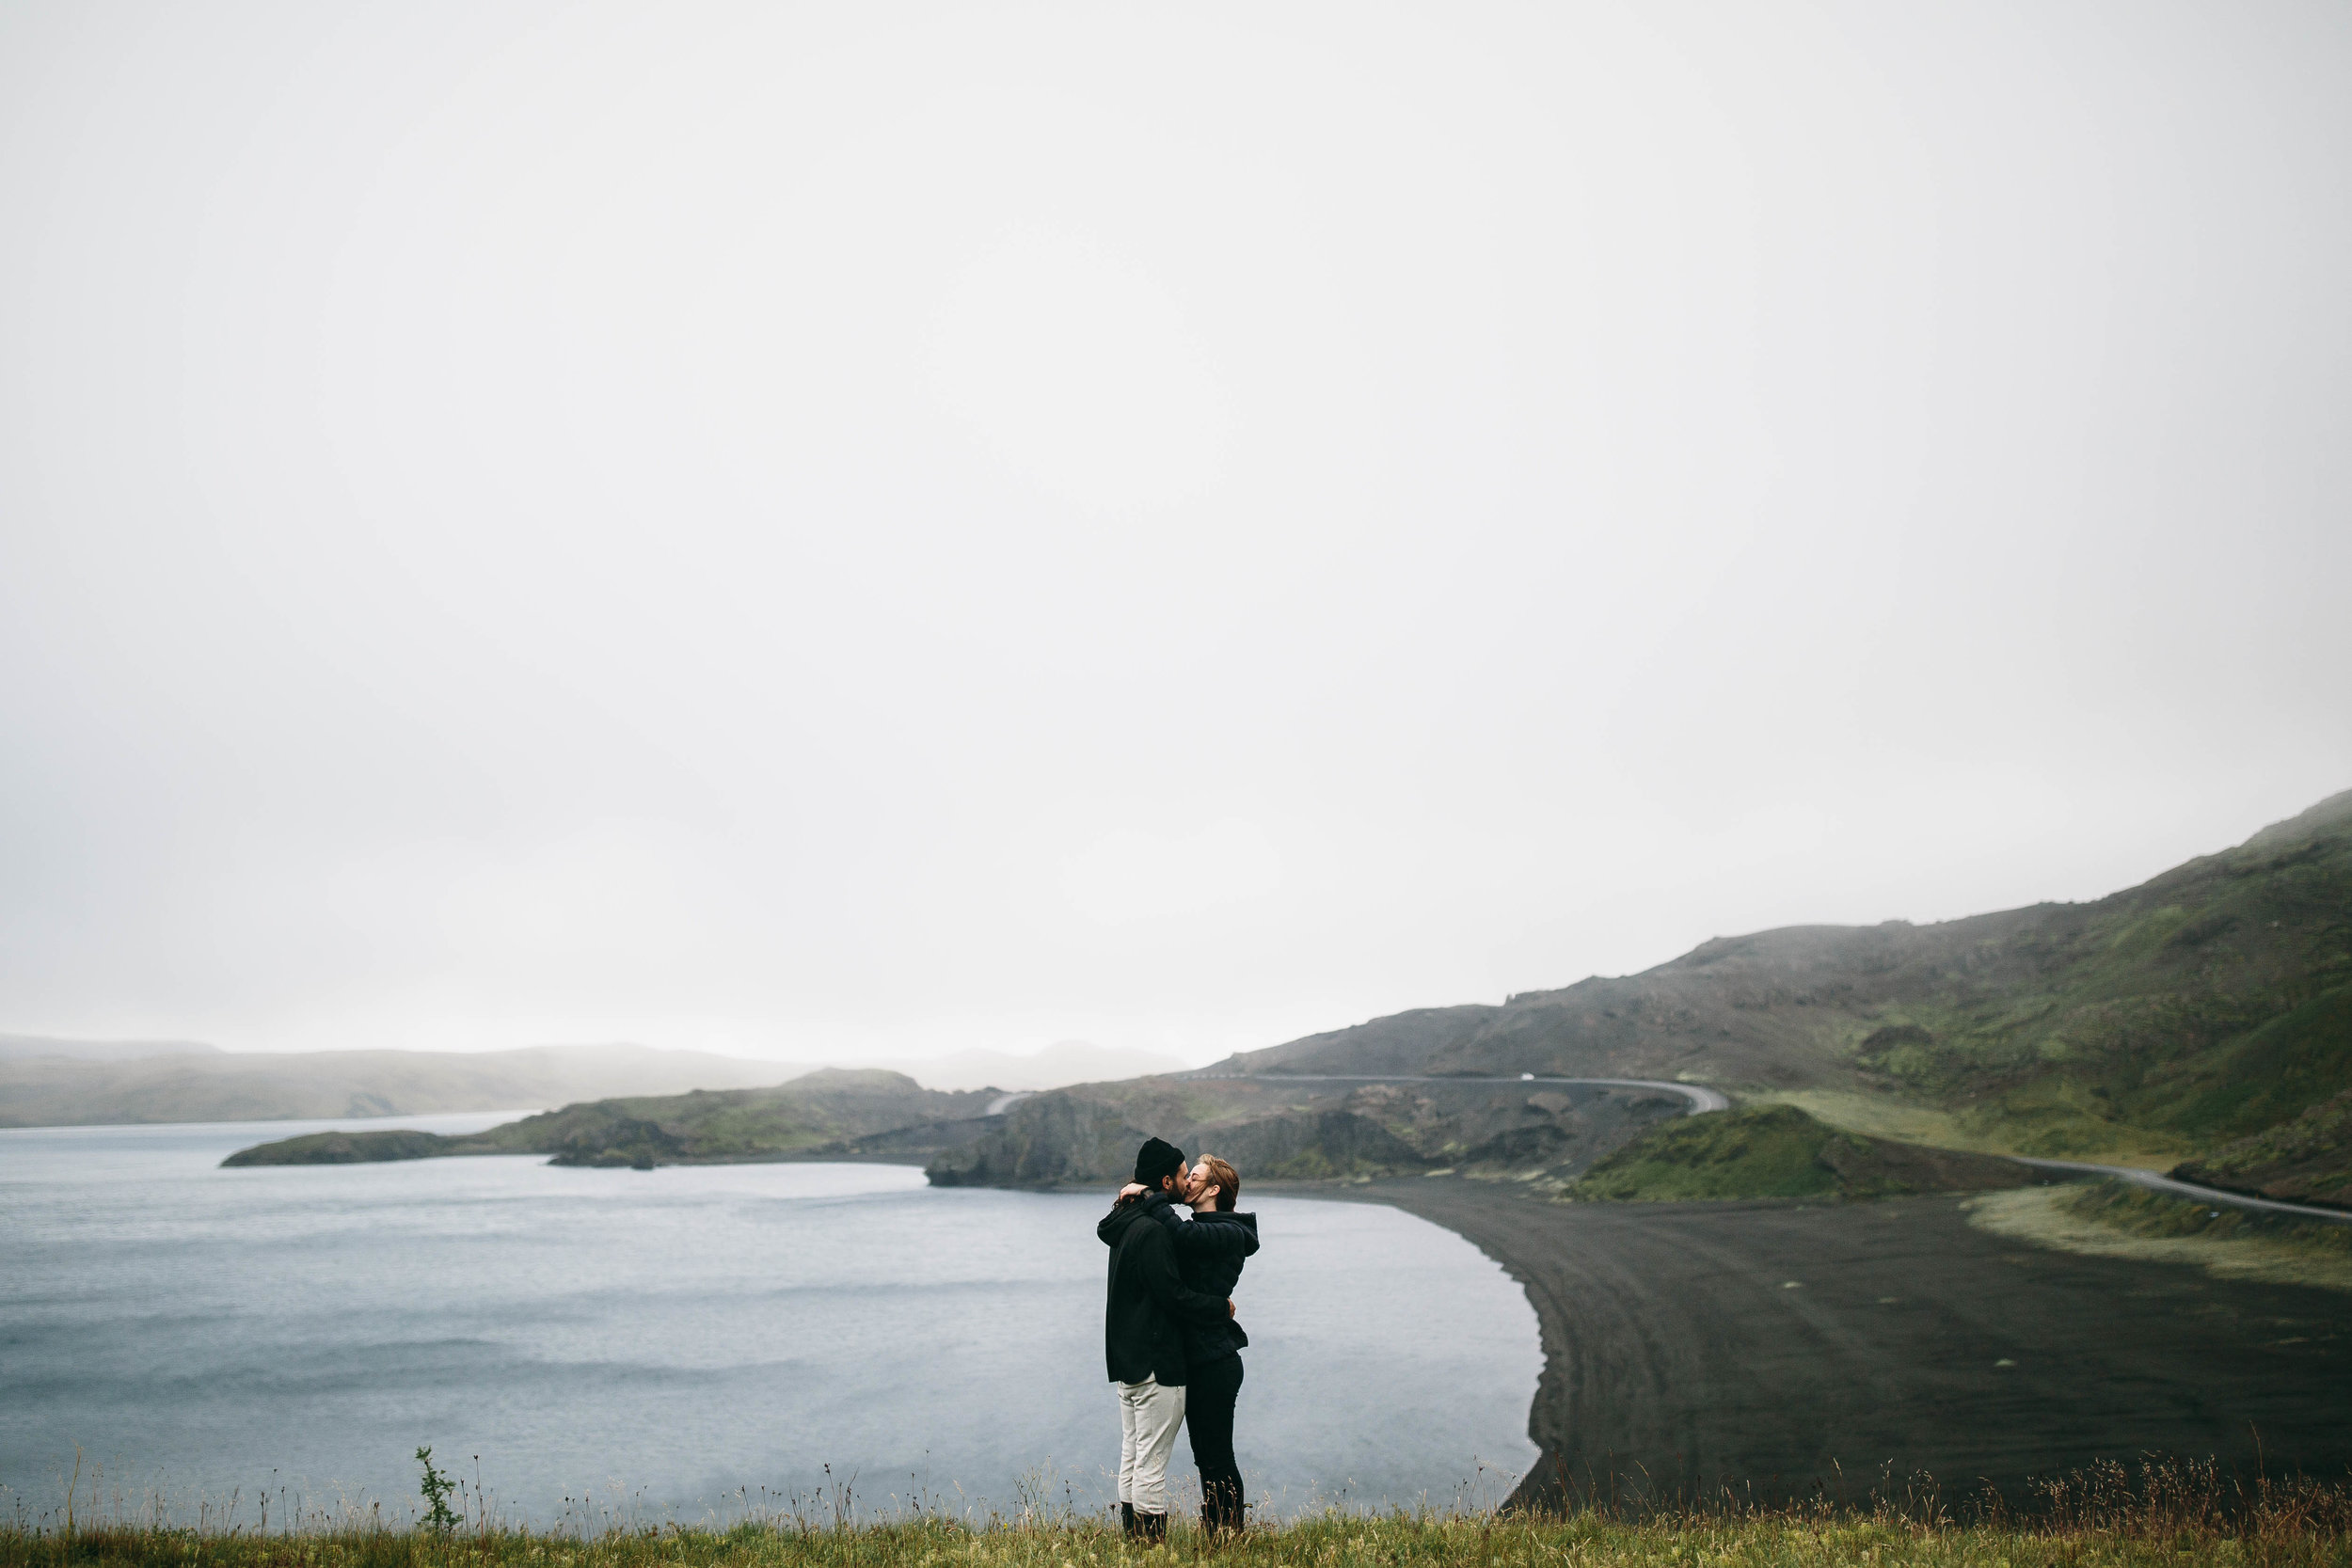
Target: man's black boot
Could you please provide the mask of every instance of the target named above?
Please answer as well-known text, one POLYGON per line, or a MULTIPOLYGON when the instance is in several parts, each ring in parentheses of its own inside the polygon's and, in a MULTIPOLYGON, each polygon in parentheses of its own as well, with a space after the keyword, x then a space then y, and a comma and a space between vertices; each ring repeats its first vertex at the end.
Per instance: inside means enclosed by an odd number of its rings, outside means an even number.
POLYGON ((1131 1501, 1121 1500, 1120 1504, 1123 1536, 1130 1539, 1134 1538, 1137 1532, 1137 1516, 1131 1501))
POLYGON ((1165 1542, 1168 1527, 1168 1515, 1164 1513, 1155 1513, 1139 1512, 1136 1515, 1137 1532, 1142 1539, 1153 1544, 1165 1542))

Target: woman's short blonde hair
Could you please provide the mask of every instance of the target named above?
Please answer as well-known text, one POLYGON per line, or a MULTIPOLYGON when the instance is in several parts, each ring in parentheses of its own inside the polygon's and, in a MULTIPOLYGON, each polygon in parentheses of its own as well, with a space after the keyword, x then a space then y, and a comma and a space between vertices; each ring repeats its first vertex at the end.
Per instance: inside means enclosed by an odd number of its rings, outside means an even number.
POLYGON ((1239 1177, 1233 1166, 1220 1157, 1204 1153, 1197 1164, 1208 1181, 1219 1190, 1214 1206, 1220 1211, 1231 1211, 1235 1207, 1240 1188, 1239 1177))

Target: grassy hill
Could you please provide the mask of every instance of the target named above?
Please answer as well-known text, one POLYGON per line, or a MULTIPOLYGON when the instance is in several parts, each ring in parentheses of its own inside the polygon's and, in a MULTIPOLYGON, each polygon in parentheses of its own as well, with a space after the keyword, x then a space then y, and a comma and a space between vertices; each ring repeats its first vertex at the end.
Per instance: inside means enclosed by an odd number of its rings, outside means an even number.
POLYGON ((1213 1070, 1284 1072, 1518 1073, 1685 1078, 1805 1104, 1853 1125, 1902 1126, 1912 1136, 1994 1151, 2134 1158, 2163 1164, 2274 1127, 2352 1086, 2352 791, 2248 839, 2094 903, 2044 905, 1924 927, 1795 927, 1714 941, 1645 973, 1517 996, 1503 1004, 1418 1010, 1235 1056, 1213 1070))
POLYGON ((595 1101, 521 1118, 478 1134, 447 1137, 415 1131, 333 1132, 266 1143, 232 1154, 223 1164, 231 1166, 342 1164, 491 1154, 545 1154, 556 1164, 650 1168, 660 1164, 746 1163, 801 1158, 921 1160, 948 1143, 966 1143, 977 1133, 993 1091, 954 1093, 928 1090, 901 1074, 880 1070, 820 1069, 779 1086, 595 1101))

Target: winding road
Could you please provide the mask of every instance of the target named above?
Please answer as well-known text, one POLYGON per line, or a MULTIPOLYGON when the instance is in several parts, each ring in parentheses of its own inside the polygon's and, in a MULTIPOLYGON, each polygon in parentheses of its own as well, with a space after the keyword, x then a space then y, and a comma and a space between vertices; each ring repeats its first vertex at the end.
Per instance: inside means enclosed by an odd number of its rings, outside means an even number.
POLYGON ((2189 1197, 2201 1202, 2248 1211, 2276 1212, 2335 1225, 2352 1225, 2352 1212, 2244 1195, 2186 1181, 2140 1168, 2014 1156, 2022 1164, 2042 1170, 2061 1174, 2106 1176, 2169 1196, 2189 1197))
POLYGON ((1407 1083, 1537 1085, 1646 1089, 1677 1095, 1690 1101, 1692 1115, 1730 1109, 1730 1100, 1720 1091, 1701 1085, 1671 1081, 1549 1076, 1525 1073, 1492 1077, 1452 1075, 1385 1074, 1344 1075, 1198 1073, 1185 1076, 1242 1079, 1265 1083, 1407 1083))
MULTIPOLYGON (((2274 1212, 2336 1225, 2352 1226, 2352 1212, 2259 1197, 2190 1182, 2141 1168, 2019 1156, 2006 1156, 2037 1170, 2075 1177, 2106 1176, 2167 1195, 2249 1212, 2274 1212)), ((1268 1082, 1423 1082, 1455 1084, 1524 1084, 1645 1089, 1679 1095, 1690 1102, 1690 1116, 1728 1109, 1732 1101, 1720 1091, 1701 1085, 1670 1081, 1532 1075, 1476 1077, 1401 1074, 1316 1075, 1286 1074, 1221 1074, 1216 1076, 1268 1082)))

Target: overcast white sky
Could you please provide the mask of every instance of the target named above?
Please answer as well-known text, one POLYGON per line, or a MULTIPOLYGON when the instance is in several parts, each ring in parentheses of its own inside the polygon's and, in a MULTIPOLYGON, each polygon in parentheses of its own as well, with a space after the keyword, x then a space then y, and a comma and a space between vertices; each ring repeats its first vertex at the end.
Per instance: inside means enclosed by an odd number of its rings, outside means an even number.
POLYGON ((2352 7, 2325 3, 1302 5, 13 4, 0 28, 0 1031, 203 1037, 232 1048, 487 1047, 612 1037, 795 1058, 1029 1047, 1070 1036, 1205 1059, 1369 1016, 1646 968, 1711 935, 1798 922, 1918 921, 2118 889, 2352 784, 2352 7))

